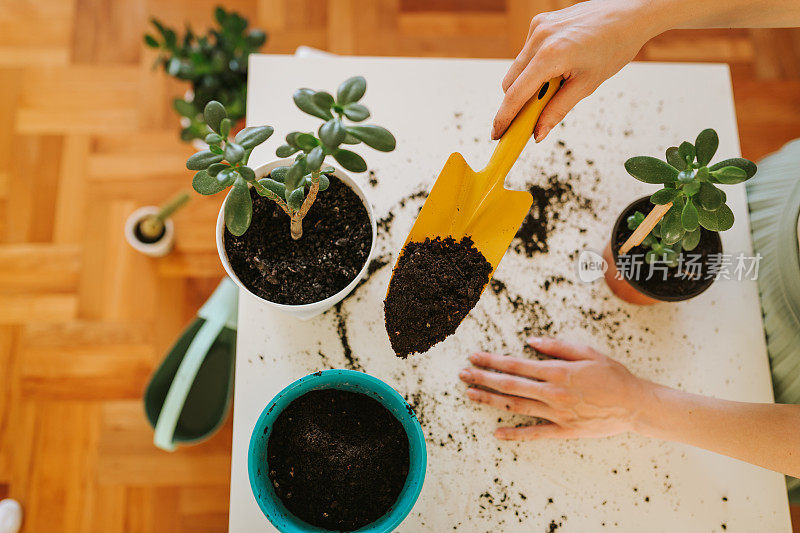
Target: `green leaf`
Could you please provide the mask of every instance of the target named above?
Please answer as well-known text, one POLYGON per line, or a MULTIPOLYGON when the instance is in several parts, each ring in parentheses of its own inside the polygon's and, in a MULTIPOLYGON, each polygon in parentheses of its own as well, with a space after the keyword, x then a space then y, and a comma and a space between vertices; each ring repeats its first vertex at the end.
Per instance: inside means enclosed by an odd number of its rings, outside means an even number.
POLYGON ((311 134, 307 133, 298 133, 295 137, 295 141, 302 150, 309 151, 320 144, 315 136, 311 134))
POLYGON ((666 159, 668 163, 680 171, 685 169, 687 165, 685 160, 680 156, 678 148, 673 146, 666 150, 666 159))
POLYGON ((708 165, 708 164, 716 153, 719 143, 719 139, 716 131, 709 128, 700 132, 697 137, 695 143, 697 162, 702 166, 708 165))
POLYGON ((223 157, 222 155, 212 153, 210 150, 203 150, 190 156, 186 163, 187 170, 203 170, 207 168, 212 164, 222 161, 223 157))
POLYGON ((366 119, 371 115, 367 107, 361 104, 357 103, 351 103, 344 106, 343 112, 346 117, 351 120, 355 122, 360 122, 366 119))
POLYGON ((221 121, 227 117, 227 114, 223 105, 216 100, 208 101, 204 109, 204 118, 208 126, 215 132, 220 133, 220 127, 221 121))
POLYGON ((384 152, 389 152, 395 149, 396 145, 395 137, 386 129, 380 126, 372 125, 366 125, 364 126, 351 126, 346 128, 347 133, 360 140, 369 146, 377 150, 384 152))
POLYGON ((629 216, 626 221, 628 229, 634 230, 645 220, 645 215, 639 211, 636 211, 633 215, 629 216))
POLYGON ((338 87, 336 100, 339 105, 344 106, 350 103, 356 102, 362 98, 365 93, 367 84, 365 78, 361 76, 355 76, 346 80, 338 87))
POLYGON ((326 190, 329 186, 330 182, 329 178, 325 174, 321 174, 319 177, 319 191, 321 192, 326 190))
POLYGON ((256 177, 255 171, 251 168, 247 166, 240 166, 236 169, 242 177, 247 181, 255 181, 256 177))
POLYGON ((290 132, 290 133, 286 135, 285 140, 286 140, 286 144, 292 147, 299 148, 297 144, 297 137, 301 133, 296 131, 294 132, 290 132))
POLYGON ((293 212, 299 210, 302 205, 305 196, 303 186, 293 190, 289 195, 287 199, 287 203, 289 207, 293 212))
POLYGON ((740 158, 731 158, 717 163, 709 167, 710 172, 729 166, 738 167, 746 172, 747 179, 749 179, 757 172, 757 167, 755 163, 746 159, 740 158))
POLYGON ((152 48, 156 48, 160 47, 158 42, 150 33, 144 35, 144 41, 146 45, 152 48))
POLYGON ((679 241, 683 236, 685 232, 681 222, 681 212, 678 207, 674 205, 667 213, 662 220, 662 226, 661 230, 662 234, 662 240, 665 244, 670 245, 679 241))
POLYGON ((710 183, 706 182, 702 182, 695 198, 701 208, 709 211, 713 211, 719 208, 723 201, 722 195, 720 190, 710 183))
POLYGON ((235 142, 246 149, 250 149, 264 142, 273 134, 274 130, 271 126, 258 126, 256 127, 250 127, 240 130, 235 137, 235 142))
POLYGON ((320 140, 331 150, 336 149, 343 140, 347 132, 340 117, 327 121, 321 125, 318 132, 320 140))
POLYGON ((681 242, 682 244, 682 248, 687 251, 691 251, 695 249, 699 243, 701 236, 701 231, 699 227, 693 231, 686 233, 681 242))
POLYGON ((229 195, 225 203, 225 207, 224 211, 226 227, 234 236, 240 236, 246 232, 250 225, 252 217, 252 201, 247 183, 241 178, 237 178, 229 195))
POLYGON ((213 195, 225 189, 217 180, 216 178, 208 175, 207 171, 201 170, 194 175, 192 183, 192 186, 195 191, 202 195, 213 195))
POLYGON ((696 180, 703 181, 708 181, 709 179, 709 171, 708 167, 704 166, 702 166, 696 170, 696 180))
POLYGON ((317 91, 312 96, 312 100, 315 105, 322 109, 329 109, 333 106, 334 102, 334 98, 331 94, 324 91, 317 91))
POLYGON ((689 232, 695 231, 698 227, 699 224, 698 219, 698 210, 690 198, 684 205, 681 215, 681 222, 683 229, 689 232))
POLYGON ((302 180, 306 173, 305 162, 295 162, 289 169, 284 179, 284 183, 287 191, 292 191, 299 187, 302 182, 302 180))
POLYGON ((287 145, 280 145, 276 150, 276 155, 281 158, 285 158, 290 156, 300 150, 298 147, 294 147, 287 145))
POLYGON ((222 137, 218 134, 213 132, 206 135, 205 139, 204 139, 206 143, 210 145, 219 143, 222 141, 222 137))
POLYGON ((210 176, 214 177, 222 170, 229 167, 229 165, 224 163, 213 163, 215 164, 211 164, 208 168, 207 171, 210 176))
POLYGON ((258 183, 277 195, 281 198, 285 198, 285 194, 286 190, 284 185, 279 182, 269 178, 263 178, 259 180, 258 179, 258 183))
POLYGON ((738 167, 732 166, 727 166, 716 170, 711 171, 710 174, 719 182, 723 184, 736 184, 747 180, 748 178, 746 171, 738 167))
POLYGON ((693 162, 695 158, 695 148, 692 144, 687 141, 683 141, 678 149, 679 154, 683 159, 689 163, 693 162))
POLYGON ((331 110, 321 108, 314 102, 313 97, 315 91, 306 88, 301 88, 294 92, 293 99, 298 108, 302 111, 313 116, 326 120, 330 120, 333 116, 330 111, 331 110))
POLYGON ((224 155, 226 160, 233 164, 237 163, 241 160, 244 155, 244 148, 234 142, 227 142, 225 147, 225 151, 224 155))
POLYGON ((663 205, 667 204, 671 202, 678 196, 679 192, 675 189, 668 189, 664 188, 657 191, 651 195, 650 200, 653 204, 658 205, 663 205))
POLYGON ((233 167, 228 167, 220 171, 216 176, 216 180, 225 188, 233 184, 235 180, 239 178, 239 173, 233 167))
POLYGON ((661 160, 647 156, 636 156, 625 161, 625 169, 629 174, 640 181, 647 183, 656 184, 666 183, 677 180, 678 170, 661 160))
POLYGON ((343 141, 342 140, 343 144, 356 145, 362 142, 348 133, 345 137, 343 141))
POLYGON ((345 149, 338 149, 333 155, 337 162, 342 165, 345 169, 354 172, 364 172, 367 168, 366 163, 362 157, 356 153, 345 149))
POLYGON ((314 171, 318 171, 323 163, 325 156, 325 152, 321 146, 317 146, 310 151, 306 159, 306 164, 309 170, 314 171))
POLYGON ((227 139, 231 130, 232 122, 229 118, 223 118, 220 123, 220 128, 219 133, 223 138, 227 139))
POLYGON ((681 190, 684 194, 690 197, 695 195, 699 190, 703 182, 701 182, 695 179, 695 180, 685 184, 681 190))
POLYGON ((335 170, 334 167, 330 166, 326 166, 321 168, 321 173, 332 174, 336 171, 335 170))
POLYGON ((711 211, 703 209, 698 209, 698 216, 699 224, 705 228, 712 231, 725 231, 731 228, 734 222, 734 216, 729 207, 725 204, 721 204, 717 210, 711 211))
POLYGON ((190 102, 188 102, 181 98, 177 98, 173 100, 173 107, 176 111, 176 112, 182 116, 192 119, 197 115, 197 111, 194 105, 190 102))
POLYGON ((281 166, 273 169, 270 173, 270 178, 280 183, 284 183, 287 174, 290 168, 289 166, 281 166))
POLYGON ((217 155, 221 155, 225 152, 224 151, 220 146, 216 145, 210 145, 208 150, 217 155))

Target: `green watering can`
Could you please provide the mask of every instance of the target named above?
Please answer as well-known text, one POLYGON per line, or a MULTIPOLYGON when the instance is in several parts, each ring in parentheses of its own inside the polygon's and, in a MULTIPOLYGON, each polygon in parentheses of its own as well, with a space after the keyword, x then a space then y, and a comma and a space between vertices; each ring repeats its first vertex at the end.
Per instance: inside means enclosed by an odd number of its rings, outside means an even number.
POLYGON ((226 276, 200 309, 192 323, 186 328, 151 378, 144 395, 144 405, 147 419, 155 431, 154 444, 165 451, 174 451, 176 444, 197 443, 210 437, 225 420, 230 402, 233 385, 238 302, 238 287, 226 276))

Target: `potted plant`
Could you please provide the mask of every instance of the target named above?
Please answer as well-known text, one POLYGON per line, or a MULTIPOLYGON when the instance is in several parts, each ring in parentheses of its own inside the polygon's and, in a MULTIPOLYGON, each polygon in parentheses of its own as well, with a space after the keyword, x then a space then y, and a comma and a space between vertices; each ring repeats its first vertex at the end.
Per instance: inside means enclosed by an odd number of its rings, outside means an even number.
POLYGON ((420 493, 426 472, 427 456, 424 433, 412 408, 393 388, 373 376, 352 370, 334 369, 312 373, 289 385, 267 404, 255 424, 248 448, 248 474, 253 494, 263 513, 279 531, 368 531, 377 533, 394 531, 410 512, 420 493))
POLYGON ((158 257, 166 255, 172 248, 174 240, 174 226, 170 217, 187 203, 190 198, 189 192, 183 191, 172 198, 161 207, 151 206, 145 206, 138 209, 131 214, 126 221, 124 231, 126 239, 135 250, 152 257, 158 257))
POLYGON ((712 129, 704 129, 697 137, 694 144, 687 141, 666 150, 666 162, 650 156, 638 156, 626 160, 625 167, 630 175, 642 182, 661 185, 661 189, 628 205, 618 217, 603 255, 608 267, 605 273, 606 282, 615 294, 627 302, 644 305, 665 301, 681 301, 697 296, 713 283, 721 261, 722 245, 719 232, 731 229, 735 217, 726 202, 726 194, 717 186, 744 182, 756 173, 756 165, 747 159, 733 158, 709 165, 719 145, 718 134, 712 129))
POLYGON ((197 36, 187 24, 185 35, 179 36, 174 29, 167 27, 155 18, 150 19, 159 36, 148 33, 144 36, 146 45, 160 51, 155 65, 160 65, 167 74, 190 83, 191 87, 184 97, 173 99, 173 108, 181 116, 182 125, 181 138, 186 141, 202 140, 210 132, 203 121, 202 112, 206 104, 212 100, 219 101, 224 105, 233 124, 233 134, 243 127, 246 108, 246 93, 248 58, 250 54, 259 50, 266 41, 266 33, 258 29, 248 29, 248 21, 237 13, 228 11, 218 6, 213 13, 219 28, 211 28, 206 35, 197 36))
POLYGON ((303 111, 324 121, 316 134, 292 131, 276 152, 281 159, 253 169, 247 165, 253 148, 267 139, 274 130, 268 126, 242 129, 231 141, 229 137, 231 123, 224 106, 213 100, 204 109, 204 121, 213 132, 205 138, 210 147, 191 156, 186 167, 196 171, 192 186, 201 194, 212 194, 231 188, 221 209, 217 225, 217 246, 224 268, 237 284, 269 305, 302 318, 313 317, 337 303, 352 290, 364 274, 375 246, 377 221, 363 189, 344 171, 324 163, 328 155, 350 172, 364 172, 368 166, 360 155, 341 146, 363 143, 380 151, 393 151, 396 141, 392 134, 380 126, 358 124, 370 116, 369 110, 359 102, 366 90, 366 80, 358 75, 339 85, 336 98, 326 92, 300 88, 294 95, 294 102, 303 111))

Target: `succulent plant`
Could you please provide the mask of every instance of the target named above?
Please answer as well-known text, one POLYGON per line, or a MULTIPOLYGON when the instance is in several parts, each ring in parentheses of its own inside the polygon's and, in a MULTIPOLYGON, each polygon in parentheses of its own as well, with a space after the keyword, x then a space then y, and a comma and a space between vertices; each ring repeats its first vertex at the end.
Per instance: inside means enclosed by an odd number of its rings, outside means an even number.
POLYGON ((139 222, 139 230, 144 237, 151 241, 158 240, 165 230, 164 222, 185 205, 190 199, 190 194, 186 191, 181 191, 161 206, 156 214, 147 216, 139 222))
POLYGON ((744 182, 756 173, 757 168, 754 162, 741 158, 733 158, 709 165, 718 148, 719 140, 714 129, 704 129, 697 137, 694 144, 687 141, 666 150, 666 162, 650 156, 639 156, 628 159, 625 163, 625 168, 631 176, 645 183, 663 185, 663 188, 653 193, 650 199, 653 204, 660 205, 672 204, 657 226, 660 234, 658 244, 674 248, 677 243, 685 250, 695 249, 700 239, 700 226, 712 231, 724 231, 731 228, 734 222, 734 215, 726 201, 726 194, 717 186, 744 182))
POLYGON ((258 29, 248 29, 248 21, 237 13, 228 11, 218 6, 213 13, 219 28, 209 29, 207 35, 197 36, 188 24, 185 33, 181 36, 155 18, 150 20, 157 32, 144 34, 145 45, 159 50, 156 66, 162 66, 165 72, 174 77, 191 83, 193 96, 190 100, 179 98, 174 99, 173 106, 177 113, 189 120, 189 125, 182 129, 181 138, 187 142, 195 138, 203 139, 209 132, 203 120, 202 112, 207 103, 214 99, 225 106, 229 117, 234 123, 245 116, 248 56, 262 47, 266 40, 266 33, 258 29))
POLYGON ((204 139, 210 148, 195 153, 187 160, 186 168, 197 171, 192 182, 194 190, 203 195, 215 194, 232 186, 231 194, 225 204, 224 216, 227 229, 236 236, 240 236, 249 228, 252 217, 252 200, 250 195, 249 186, 253 186, 259 194, 275 201, 288 213, 286 202, 274 192, 260 184, 253 169, 247 166, 250 154, 254 148, 268 139, 274 131, 271 126, 262 126, 245 128, 238 132, 233 140, 229 138, 232 122, 221 102, 211 100, 204 108, 204 123, 211 131, 204 139))
POLYGON ((367 168, 365 160, 358 154, 341 146, 363 144, 380 151, 387 152, 395 150, 396 140, 388 130, 380 126, 355 124, 366 120, 370 115, 368 108, 358 102, 366 92, 367 82, 362 76, 355 76, 344 81, 338 88, 336 97, 325 91, 316 91, 305 88, 298 89, 293 96, 294 102, 300 110, 324 121, 318 130, 317 134, 293 131, 286 136, 286 144, 279 146, 276 151, 277 156, 283 158, 297 154, 292 165, 273 170, 270 177, 260 181, 265 187, 286 200, 291 220, 291 236, 298 240, 302 235, 302 220, 315 200, 317 193, 328 188, 328 179, 324 173, 334 170, 323 166, 326 157, 331 156, 345 169, 354 172, 364 172, 367 168))
MULTIPOLYGON (((662 219, 643 240, 640 245, 647 249, 644 259, 649 264, 659 261, 663 261, 668 267, 674 267, 678 265, 679 261, 679 257, 682 250, 691 251, 699 244, 699 239, 695 242, 692 240, 687 241, 685 239, 669 245, 663 242, 662 237, 662 219), (684 247, 685 240, 688 247, 684 247)), ((637 211, 627 218, 627 228, 634 231, 645 219, 645 215, 641 211, 637 211)))

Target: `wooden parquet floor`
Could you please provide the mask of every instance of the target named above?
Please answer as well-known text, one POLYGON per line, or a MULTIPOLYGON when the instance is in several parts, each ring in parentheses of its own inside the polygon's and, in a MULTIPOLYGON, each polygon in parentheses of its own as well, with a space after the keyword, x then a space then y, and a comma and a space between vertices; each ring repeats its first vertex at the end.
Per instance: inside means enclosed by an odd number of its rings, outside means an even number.
MULTIPOLYGON (((140 397, 150 373, 171 342, 223 275, 214 250, 213 229, 220 198, 196 198, 176 217, 177 241, 174 253, 158 261, 135 254, 122 239, 123 220, 137 206, 159 203, 191 182, 183 163, 192 150, 179 141, 170 99, 185 88, 150 67, 155 56, 142 45, 141 35, 152 14, 179 28, 187 20, 199 29, 208 25, 215 0, 0 0, 0 497, 13 496, 26 506, 26 532, 219 531, 227 527, 231 421, 208 443, 169 454, 153 448, 140 397)), ((232 0, 224 3, 271 33, 265 52, 290 53, 301 43, 343 54, 486 57, 513 57, 525 37, 528 20, 535 13, 567 5, 559 0, 232 0)), ((639 59, 663 61, 717 61, 731 64, 744 155, 756 159, 800 135, 800 32, 793 30, 716 30, 705 32, 675 31, 658 38, 644 48, 639 59)))

